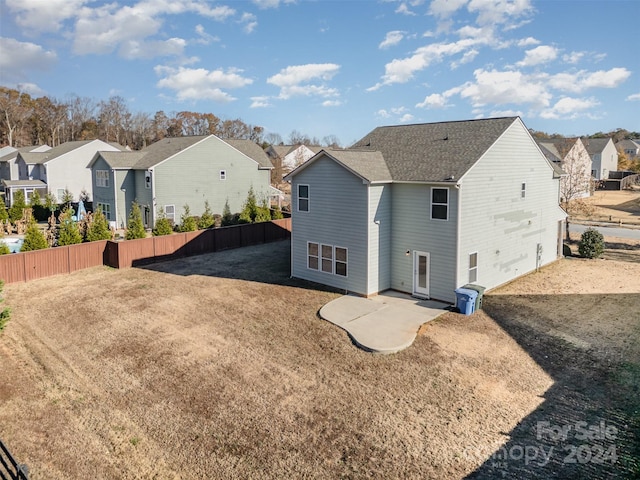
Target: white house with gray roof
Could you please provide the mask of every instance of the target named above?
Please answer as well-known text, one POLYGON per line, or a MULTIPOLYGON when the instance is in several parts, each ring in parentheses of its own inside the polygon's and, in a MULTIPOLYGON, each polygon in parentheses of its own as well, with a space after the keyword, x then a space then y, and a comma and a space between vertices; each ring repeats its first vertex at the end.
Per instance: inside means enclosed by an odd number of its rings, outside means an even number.
MULTIPOLYGON (((96 140, 66 142, 53 148, 44 146, 25 150, 19 149, 15 160, 18 178, 3 182, 5 186, 6 199, 10 203, 15 191, 19 189, 24 190, 27 198, 34 189, 47 193, 52 193, 60 202, 66 189, 73 195, 76 202, 82 192, 86 192, 91 201, 91 172, 87 167, 95 153, 99 150, 121 151, 126 149, 122 145, 96 140)), ((9 173, 13 176, 13 171, 9 165, 9 173)))
POLYGON ((617 170, 618 158, 618 154, 614 143, 611 138, 583 138, 582 142, 591 158, 591 176, 597 180, 604 180, 609 178, 609 172, 617 170))
POLYGON ((545 157, 519 117, 501 118, 375 128, 351 148, 344 150, 323 150, 287 176, 292 185, 292 238, 291 242, 292 276, 320 283, 365 296, 392 289, 420 297, 455 302, 455 289, 469 283, 493 288, 556 260, 562 253, 562 241, 566 214, 559 206, 559 171, 545 157))
POLYGON ((271 162, 260 146, 249 140, 222 140, 214 135, 165 138, 139 151, 131 152, 98 152, 90 163, 94 195, 94 208, 101 208, 107 218, 119 228, 126 227, 133 201, 141 206, 144 223, 149 229, 154 226, 159 214, 163 214, 178 224, 184 205, 188 205, 192 215, 199 216, 204 212, 206 200, 214 213, 222 214, 227 201, 232 212, 240 212, 252 186, 258 200, 269 199, 273 193, 270 183, 271 162))

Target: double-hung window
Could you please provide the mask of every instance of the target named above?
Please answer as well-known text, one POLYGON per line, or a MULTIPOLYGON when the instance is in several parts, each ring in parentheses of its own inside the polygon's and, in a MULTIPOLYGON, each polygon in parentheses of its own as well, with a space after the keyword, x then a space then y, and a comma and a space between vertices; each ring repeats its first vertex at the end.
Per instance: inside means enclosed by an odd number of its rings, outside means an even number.
POLYGON ((438 188, 432 187, 431 192, 431 219, 448 220, 449 192, 449 188, 438 188))
POLYGON ((96 170, 96 186, 99 187, 109 187, 109 171, 107 170, 96 170))
POLYGON ((307 268, 313 270, 318 270, 327 273, 347 277, 348 253, 347 248, 334 246, 315 242, 307 242, 307 268))
POLYGON ((309 212, 309 185, 298 185, 298 211, 303 212, 309 212))
POLYGON ((526 183, 523 182, 521 185, 521 198, 525 198, 526 196, 526 183))
POLYGON ((106 220, 111 220, 111 211, 110 204, 106 203, 98 203, 98 209, 100 209, 106 220))
POLYGON ((469 283, 473 283, 477 281, 478 273, 478 252, 473 253, 469 254, 469 283))
POLYGON ((164 207, 164 211, 166 218, 175 223, 175 205, 165 205, 164 207))

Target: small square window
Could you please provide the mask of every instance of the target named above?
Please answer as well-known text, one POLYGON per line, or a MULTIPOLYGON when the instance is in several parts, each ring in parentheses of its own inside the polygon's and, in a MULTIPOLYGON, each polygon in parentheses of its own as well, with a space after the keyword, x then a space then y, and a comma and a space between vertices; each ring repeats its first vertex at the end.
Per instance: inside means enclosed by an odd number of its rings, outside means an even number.
POLYGON ((526 183, 522 183, 521 186, 521 198, 525 198, 526 196, 526 183))
POLYGON ((340 247, 335 247, 335 274, 342 276, 347 276, 347 249, 340 247))
POLYGON ((220 170, 219 175, 219 179, 222 180, 226 180, 226 170, 220 170))

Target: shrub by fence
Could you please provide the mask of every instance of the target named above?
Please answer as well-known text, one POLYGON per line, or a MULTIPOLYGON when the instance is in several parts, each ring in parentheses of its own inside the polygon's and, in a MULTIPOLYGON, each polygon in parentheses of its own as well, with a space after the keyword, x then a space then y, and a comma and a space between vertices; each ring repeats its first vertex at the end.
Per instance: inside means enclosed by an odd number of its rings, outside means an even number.
POLYGON ((118 242, 100 241, 14 254, 0 256, 0 277, 7 283, 21 282, 54 275, 61 274, 99 265, 105 265, 117 268, 124 268, 166 260, 258 244, 289 238, 291 229, 291 218, 266 222, 226 227, 118 242))

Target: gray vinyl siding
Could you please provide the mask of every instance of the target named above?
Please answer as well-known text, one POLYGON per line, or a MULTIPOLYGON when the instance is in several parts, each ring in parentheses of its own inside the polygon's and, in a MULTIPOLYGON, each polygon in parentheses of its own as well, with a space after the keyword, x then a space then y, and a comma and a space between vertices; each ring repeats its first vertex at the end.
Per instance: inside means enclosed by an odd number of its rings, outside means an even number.
POLYGON ((391 285, 391 237, 392 227, 391 204, 391 184, 385 185, 375 185, 369 186, 369 234, 368 257, 369 261, 367 294, 374 294, 389 289, 391 285))
POLYGON ((113 219, 117 222, 117 227, 120 228, 127 225, 128 219, 130 215, 132 204, 136 199, 137 187, 136 189, 135 176, 136 172, 132 170, 115 170, 114 174, 116 178, 115 185, 115 194, 117 197, 117 210, 116 214, 117 218, 113 219))
POLYGON ((478 252, 478 277, 475 283, 490 289, 536 269, 537 243, 542 244, 542 266, 557 259, 558 241, 558 221, 564 219, 564 214, 558 205, 559 185, 557 179, 553 179, 552 169, 538 149, 523 125, 517 120, 467 173, 461 181, 460 252, 457 287, 468 283, 469 253, 478 252), (526 197, 521 199, 521 184, 526 182, 526 197))
MULTIPOLYGON (((215 213, 222 214, 226 200, 232 213, 240 212, 252 185, 259 204, 264 199, 269 200, 270 171, 266 169, 260 170, 256 162, 216 137, 209 137, 154 167, 152 180, 156 198, 155 205, 157 210, 167 205, 176 205, 176 220, 178 220, 185 204, 189 205, 191 214, 197 216, 203 213, 205 206, 205 199, 209 201, 210 208, 215 213), (226 180, 220 180, 220 170, 226 170, 226 180)), ((136 178, 136 190, 141 201, 152 203, 151 190, 144 188, 144 171, 140 170, 136 178)))
POLYGON ((117 220, 115 218, 116 200, 114 195, 115 173, 102 157, 98 157, 92 166, 91 170, 93 198, 93 206, 95 210, 98 203, 109 204, 110 206, 112 216, 111 221, 117 220), (96 170, 105 170, 109 172, 109 187, 98 187, 96 184, 96 170))
POLYGON ((408 293, 413 293, 413 252, 417 251, 429 253, 430 259, 429 282, 429 297, 450 302, 455 301, 456 243, 456 217, 458 193, 455 187, 449 187, 448 220, 431 220, 431 187, 443 188, 441 186, 424 184, 398 184, 392 184, 391 190, 393 195, 392 210, 392 219, 391 264, 392 274, 391 285, 393 289, 408 293))
POLYGON ((292 178, 292 276, 305 279, 363 295, 368 294, 367 267, 368 263, 367 248, 368 224, 367 187, 362 180, 333 161, 327 158, 320 158, 292 178), (347 278, 307 268, 307 242, 312 242, 348 248, 347 278), (297 212, 298 188, 300 184, 309 185, 309 212, 297 212))

